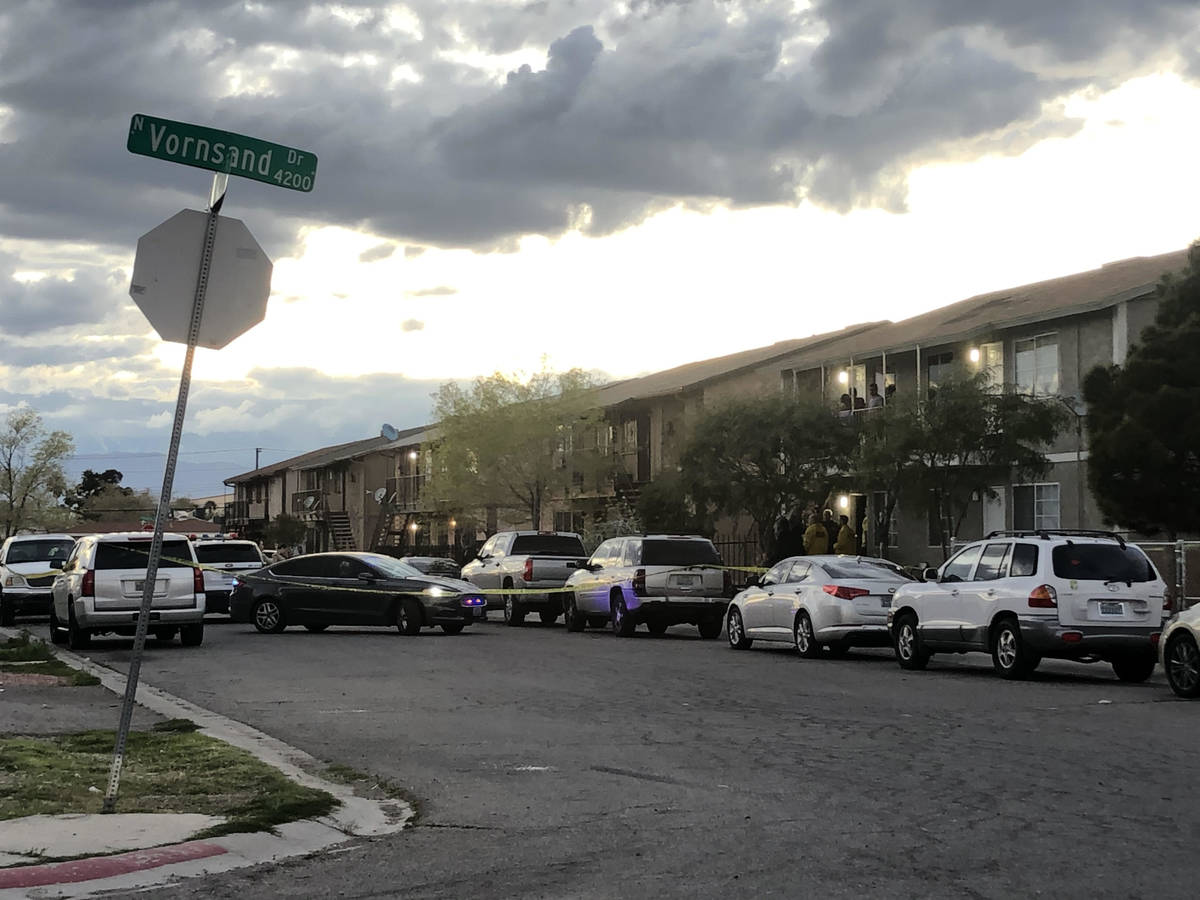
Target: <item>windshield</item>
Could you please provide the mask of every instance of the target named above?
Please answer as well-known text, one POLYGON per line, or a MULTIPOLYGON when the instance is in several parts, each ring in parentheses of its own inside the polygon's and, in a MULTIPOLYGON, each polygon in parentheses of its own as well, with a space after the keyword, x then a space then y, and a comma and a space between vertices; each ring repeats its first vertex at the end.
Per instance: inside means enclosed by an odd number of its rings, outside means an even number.
POLYGON ((1062 578, 1096 581, 1148 582, 1155 580, 1156 574, 1147 557, 1136 547, 1111 544, 1077 544, 1069 543, 1054 548, 1052 558, 1055 575, 1062 578))
MULTIPOLYGON (((148 537, 145 541, 139 540, 98 544, 96 549, 95 570, 140 569, 145 570, 148 563, 151 541, 148 537)), ((186 541, 176 540, 163 542, 159 567, 164 568, 192 566, 186 541)))
POLYGON ((52 539, 46 540, 22 541, 13 543, 9 548, 6 557, 6 564, 33 562, 47 562, 61 564, 70 553, 74 545, 74 540, 52 539))
POLYGON ((652 540, 648 539, 643 542, 640 564, 648 566, 659 565, 685 566, 692 565, 721 565, 722 561, 714 546, 708 540, 692 540, 682 539, 652 540))
POLYGON ((540 555, 574 557, 582 558, 588 556, 579 537, 574 536, 549 534, 545 535, 519 535, 515 537, 510 555, 540 555))
POLYGON ((875 562, 866 560, 854 561, 839 560, 838 562, 823 562, 819 564, 833 579, 853 579, 857 578, 888 581, 897 583, 914 580, 896 566, 883 561, 875 562))
POLYGON ((404 579, 414 577, 420 577, 423 573, 415 568, 392 557, 376 554, 368 554, 360 557, 362 561, 387 577, 404 579))
POLYGON ((224 563, 251 563, 262 564, 261 556, 256 545, 246 543, 240 544, 209 544, 195 545, 195 550, 198 561, 203 564, 224 563))
POLYGON ((417 558, 404 558, 401 562, 423 573, 456 577, 461 573, 461 567, 451 559, 439 558, 419 557, 417 558))

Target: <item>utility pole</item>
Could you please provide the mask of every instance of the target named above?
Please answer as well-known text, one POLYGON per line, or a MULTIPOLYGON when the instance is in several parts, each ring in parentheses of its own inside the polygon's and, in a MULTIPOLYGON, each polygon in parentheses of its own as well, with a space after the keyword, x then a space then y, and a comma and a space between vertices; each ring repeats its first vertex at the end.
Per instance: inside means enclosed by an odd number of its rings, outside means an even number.
POLYGON ((264 448, 256 447, 255 450, 256 457, 255 464, 255 470, 258 470, 260 467, 260 457, 261 453, 264 448))

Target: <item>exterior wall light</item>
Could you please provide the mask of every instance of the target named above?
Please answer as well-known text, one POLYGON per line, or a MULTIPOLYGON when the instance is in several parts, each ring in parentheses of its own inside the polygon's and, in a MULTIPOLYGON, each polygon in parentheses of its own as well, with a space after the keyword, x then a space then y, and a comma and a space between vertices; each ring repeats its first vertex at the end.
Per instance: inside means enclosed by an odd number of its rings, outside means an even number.
POLYGON ((849 378, 849 373, 844 370, 839 372, 837 377, 839 382, 844 385, 848 384, 849 378))
POLYGON ((408 457, 411 460, 417 460, 419 455, 417 451, 414 450, 409 452, 408 457))
POLYGON ((411 532, 415 533, 419 530, 419 526, 417 522, 413 522, 408 526, 411 532))
POLYGON ((978 364, 981 358, 981 350, 977 347, 971 347, 968 352, 969 359, 972 364, 978 364))
POLYGON ((849 497, 843 494, 838 497, 838 504, 839 508, 844 509, 849 509, 849 497))

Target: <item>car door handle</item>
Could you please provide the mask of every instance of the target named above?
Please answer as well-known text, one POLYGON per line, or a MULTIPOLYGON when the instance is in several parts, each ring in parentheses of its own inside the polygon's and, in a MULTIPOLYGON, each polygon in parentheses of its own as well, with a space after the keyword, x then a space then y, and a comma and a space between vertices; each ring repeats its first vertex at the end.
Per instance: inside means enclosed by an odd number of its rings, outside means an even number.
POLYGON ((957 589, 952 589, 950 592, 951 596, 958 596, 959 594, 959 590, 957 589))

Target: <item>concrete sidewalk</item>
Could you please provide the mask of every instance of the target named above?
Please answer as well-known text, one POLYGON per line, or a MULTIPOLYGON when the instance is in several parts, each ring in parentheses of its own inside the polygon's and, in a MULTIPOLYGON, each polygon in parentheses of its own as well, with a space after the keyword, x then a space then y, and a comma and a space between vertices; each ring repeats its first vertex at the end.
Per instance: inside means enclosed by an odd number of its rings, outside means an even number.
MULTIPOLYGON (((385 834, 402 829, 414 815, 411 805, 396 799, 377 800, 359 797, 347 786, 320 778, 320 761, 257 730, 140 683, 138 689, 133 728, 144 731, 165 718, 186 718, 199 725, 201 733, 241 748, 300 783, 332 793, 342 804, 329 816, 277 826, 276 833, 236 834, 196 841, 188 838, 222 820, 195 814, 166 814, 34 816, 0 821, 0 897, 82 897, 101 891, 137 888, 234 868, 256 865, 329 848, 355 837, 385 834)), ((29 679, 14 678, 5 684, 6 673, 0 671, 0 733, 10 736, 63 734, 116 727, 126 676, 56 646, 55 655, 69 665, 100 678, 101 686, 61 686, 21 683, 29 679)), ((0 641, 19 635, 19 630, 0 628, 0 641)))

